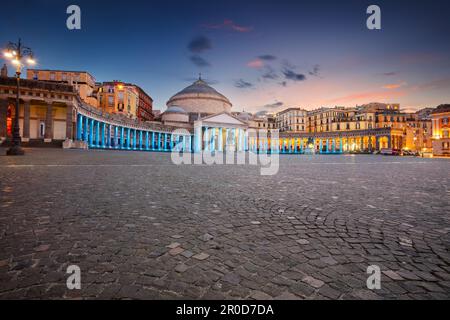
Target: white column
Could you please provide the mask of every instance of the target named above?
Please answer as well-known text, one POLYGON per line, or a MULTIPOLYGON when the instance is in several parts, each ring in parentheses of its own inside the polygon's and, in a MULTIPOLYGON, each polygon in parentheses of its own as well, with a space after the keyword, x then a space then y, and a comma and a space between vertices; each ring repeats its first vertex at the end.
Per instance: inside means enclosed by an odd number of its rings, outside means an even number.
POLYGON ((222 134, 223 128, 219 128, 218 141, 218 150, 219 152, 223 152, 223 138, 222 134))

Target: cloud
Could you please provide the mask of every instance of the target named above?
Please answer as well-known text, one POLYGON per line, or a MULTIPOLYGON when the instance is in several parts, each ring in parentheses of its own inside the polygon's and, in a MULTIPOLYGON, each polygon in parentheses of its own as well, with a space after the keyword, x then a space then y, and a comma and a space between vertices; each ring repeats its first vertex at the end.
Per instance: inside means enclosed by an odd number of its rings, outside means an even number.
POLYGON ((247 63, 247 66, 251 68, 256 68, 254 69, 262 68, 264 66, 264 62, 260 59, 258 58, 253 60, 252 60, 247 63))
POLYGON ((406 86, 407 84, 406 82, 402 82, 400 83, 388 84, 383 86, 382 88, 391 90, 393 89, 397 89, 401 87, 406 86))
POLYGON ((192 52, 197 54, 200 53, 204 52, 211 49, 212 45, 210 39, 204 36, 198 36, 190 41, 188 45, 188 49, 192 52))
POLYGON ((277 59, 277 57, 273 55, 265 54, 266 55, 261 55, 247 63, 247 66, 251 68, 255 68, 256 69, 261 68, 265 66, 265 62, 269 62, 273 61, 277 59))
POLYGON ((286 79, 294 81, 304 81, 306 80, 306 76, 305 75, 300 73, 296 73, 294 70, 286 68, 284 68, 284 69, 282 72, 284 75, 286 79))
POLYGON ((210 65, 210 63, 203 58, 197 55, 194 55, 190 57, 190 59, 196 66, 201 67, 209 67, 210 65))
POLYGON ((262 75, 261 76, 262 79, 265 80, 275 80, 279 78, 278 74, 275 71, 272 67, 268 66, 266 66, 262 75))
POLYGON ((386 101, 391 99, 400 97, 405 95, 407 93, 404 91, 383 91, 359 92, 336 98, 328 100, 327 99, 327 103, 367 103, 367 101, 383 100, 386 101))
POLYGON ((257 57, 261 60, 268 61, 273 61, 277 59, 277 57, 273 55, 265 54, 267 55, 261 55, 257 57))
POLYGON ((279 108, 285 105, 284 104, 283 102, 274 102, 276 103, 268 104, 264 105, 263 108, 270 109, 274 109, 279 108))
POLYGON ((203 25, 204 28, 211 29, 226 29, 231 30, 237 32, 244 33, 249 32, 253 30, 253 27, 245 27, 237 24, 233 21, 228 19, 224 19, 223 23, 217 24, 207 24, 203 25))
POLYGON ((309 72, 309 75, 314 76, 319 76, 320 69, 320 65, 316 64, 313 68, 313 70, 309 72))
POLYGON ((393 76, 397 75, 397 72, 395 72, 391 71, 393 72, 388 72, 382 73, 382 75, 387 76, 393 76))
POLYGON ((235 81, 234 86, 241 89, 253 88, 254 86, 253 84, 242 79, 238 79, 240 80, 235 81))

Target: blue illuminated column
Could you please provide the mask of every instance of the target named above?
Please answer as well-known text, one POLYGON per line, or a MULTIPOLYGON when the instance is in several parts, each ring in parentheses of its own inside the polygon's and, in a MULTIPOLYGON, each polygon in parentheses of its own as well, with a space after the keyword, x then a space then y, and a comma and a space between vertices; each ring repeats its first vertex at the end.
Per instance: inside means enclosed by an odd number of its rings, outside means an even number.
POLYGON ((118 128, 119 127, 115 126, 113 128, 114 132, 113 130, 114 137, 113 138, 114 144, 114 148, 116 148, 117 150, 118 146, 118 128))
POLYGON ((120 127, 120 141, 118 143, 119 149, 123 149, 124 147, 124 129, 125 131, 124 127, 120 127))
POLYGON ((319 141, 319 153, 322 153, 323 149, 323 143, 321 138, 319 141))
POLYGON ((343 140, 344 139, 340 138, 340 153, 343 153, 343 140))
POLYGON ((85 117, 84 126, 84 131, 83 129, 84 135, 84 140, 88 145, 89 141, 89 118, 85 117))
POLYGON ((143 133, 140 129, 139 134, 139 149, 141 150, 143 149, 142 145, 143 147, 143 133))
POLYGON ((96 146, 99 147, 100 145, 100 122, 98 121, 96 121, 96 129, 95 127, 96 133, 95 138, 96 146))
POLYGON ((159 131, 157 134, 157 150, 160 150, 161 148, 161 134, 159 131))
POLYGON ((111 125, 109 124, 107 124, 107 140, 106 144, 108 148, 111 146, 111 125))
POLYGON ((77 114, 77 140, 82 140, 82 132, 83 116, 81 114, 77 114))
POLYGON ((332 153, 336 153, 336 139, 333 139, 332 142, 332 153))
POLYGON ((147 150, 151 149, 149 147, 149 133, 150 132, 146 131, 146 135, 145 139, 146 143, 145 146, 146 144, 146 150, 147 150))
POLYGON ((133 148, 135 151, 137 144, 137 130, 135 129, 133 129, 133 148))
POLYGON ((152 136, 151 140, 152 138, 151 143, 151 149, 153 150, 155 149, 154 145, 155 147, 155 132, 153 131, 151 135, 152 136))
POLYGON ((103 149, 105 146, 105 124, 103 121, 101 124, 101 136, 100 145, 103 149))
POLYGON ((163 145, 163 150, 167 150, 167 133, 164 133, 163 138, 164 136, 163 140, 164 138, 163 145))
POLYGON ((94 125, 94 120, 92 119, 90 119, 89 128, 89 146, 92 146, 93 144, 93 137, 94 139, 93 135, 94 125))

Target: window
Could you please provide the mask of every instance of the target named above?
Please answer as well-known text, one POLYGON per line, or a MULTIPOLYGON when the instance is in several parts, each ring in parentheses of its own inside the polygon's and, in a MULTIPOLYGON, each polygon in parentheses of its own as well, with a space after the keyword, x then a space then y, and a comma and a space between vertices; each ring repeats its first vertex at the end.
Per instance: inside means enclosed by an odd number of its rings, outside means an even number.
POLYGON ((34 72, 33 79, 34 80, 38 80, 38 72, 34 72))
POLYGON ((114 102, 114 97, 112 96, 108 96, 108 106, 113 106, 114 102))
POLYGON ((56 77, 55 73, 53 72, 51 72, 50 75, 50 79, 51 81, 55 81, 56 77))
POLYGON ((67 81, 67 74, 66 73, 62 73, 62 81, 67 81))
POLYGON ((448 125, 448 118, 443 118, 442 121, 442 123, 446 125, 447 123, 448 125))

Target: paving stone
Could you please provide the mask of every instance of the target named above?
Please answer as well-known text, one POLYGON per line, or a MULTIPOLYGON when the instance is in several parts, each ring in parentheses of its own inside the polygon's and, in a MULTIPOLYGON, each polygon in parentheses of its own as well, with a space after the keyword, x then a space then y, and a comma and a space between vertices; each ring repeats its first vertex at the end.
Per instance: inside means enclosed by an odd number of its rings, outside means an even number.
POLYGON ((403 280, 405 279, 400 276, 400 275, 395 272, 391 270, 386 270, 388 271, 382 271, 383 275, 384 274, 393 280, 403 280))
POLYGON ((316 279, 310 276, 307 276, 302 279, 303 283, 304 282, 315 288, 319 288, 323 286, 324 284, 324 282, 318 279, 316 279))
POLYGON ((177 247, 172 249, 169 252, 170 255, 177 255, 183 252, 184 250, 184 249, 180 247, 177 247))
POLYGON ((176 271, 180 273, 182 273, 186 271, 189 267, 184 264, 180 264, 175 267, 175 271, 176 271))
POLYGON ((201 253, 194 255, 193 258, 198 260, 202 260, 201 261, 206 259, 209 258, 210 255, 205 253, 201 253))
POLYGON ((188 250, 186 250, 182 252, 181 255, 187 258, 189 258, 193 256, 194 254, 194 253, 188 250))
POLYGON ((301 298, 287 291, 285 292, 284 292, 280 295, 276 297, 275 296, 275 300, 301 300, 301 298))
POLYGON ((167 246, 167 248, 173 249, 178 247, 182 245, 181 244, 177 242, 174 242, 167 246))
POLYGON ((272 300, 273 298, 269 295, 261 291, 255 290, 254 289, 251 293, 250 298, 257 300, 272 300))

